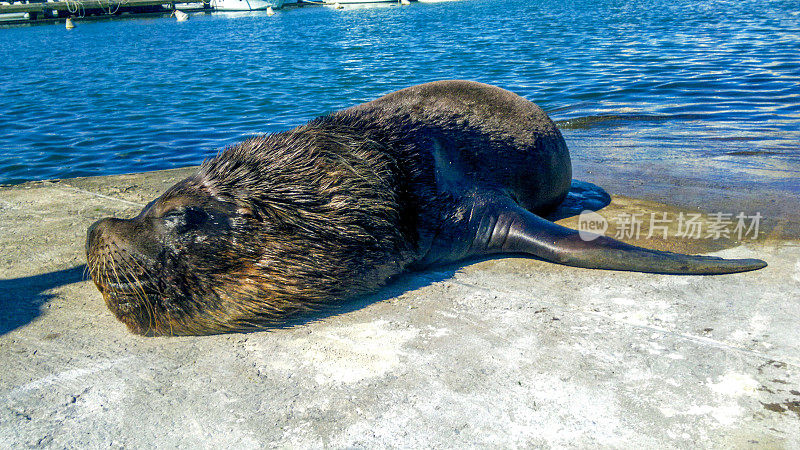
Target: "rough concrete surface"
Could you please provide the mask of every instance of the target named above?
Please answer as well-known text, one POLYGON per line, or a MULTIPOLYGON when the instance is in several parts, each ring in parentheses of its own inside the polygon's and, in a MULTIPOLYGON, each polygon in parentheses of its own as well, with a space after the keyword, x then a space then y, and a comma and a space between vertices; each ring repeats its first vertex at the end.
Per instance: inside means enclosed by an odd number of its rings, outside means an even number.
MULTIPOLYGON (((346 304, 339 310, 291 328, 205 337, 147 338, 131 335, 107 310, 98 291, 83 275, 85 229, 95 220, 108 215, 129 216, 188 171, 176 171, 34 183, 0 189, 0 447, 234 447, 238 448, 379 447, 733 447, 798 448, 800 440, 800 242, 786 238, 704 248, 724 257, 762 257, 770 267, 756 272, 724 276, 673 276, 577 269, 525 258, 496 258, 403 276, 375 295, 346 304)), ((609 208, 661 211, 666 205, 615 197, 609 208)))

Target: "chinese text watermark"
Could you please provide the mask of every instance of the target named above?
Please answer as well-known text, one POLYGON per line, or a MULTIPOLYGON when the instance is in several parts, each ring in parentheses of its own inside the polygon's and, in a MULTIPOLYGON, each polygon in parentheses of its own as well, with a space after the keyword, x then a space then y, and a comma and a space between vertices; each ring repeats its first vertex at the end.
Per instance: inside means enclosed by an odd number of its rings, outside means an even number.
POLYGON ((737 214, 717 212, 705 215, 698 213, 670 213, 666 212, 638 213, 621 212, 607 217, 593 211, 585 210, 579 215, 578 230, 582 240, 590 241, 604 235, 613 224, 613 234, 608 235, 617 239, 663 238, 704 239, 717 240, 721 238, 743 240, 758 238, 760 224, 763 217, 760 213, 748 215, 743 212, 737 214))

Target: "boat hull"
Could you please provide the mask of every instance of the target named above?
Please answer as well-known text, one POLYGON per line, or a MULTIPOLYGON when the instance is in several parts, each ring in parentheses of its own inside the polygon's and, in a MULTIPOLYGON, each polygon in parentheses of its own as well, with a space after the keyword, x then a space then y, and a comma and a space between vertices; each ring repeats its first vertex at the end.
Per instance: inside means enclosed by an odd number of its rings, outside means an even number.
POLYGON ((280 0, 211 0, 211 7, 218 11, 256 11, 265 10, 270 7, 276 9, 281 7, 284 2, 280 0))
POLYGON ((322 0, 327 5, 341 4, 342 5, 363 4, 386 3, 399 3, 399 0, 322 0))

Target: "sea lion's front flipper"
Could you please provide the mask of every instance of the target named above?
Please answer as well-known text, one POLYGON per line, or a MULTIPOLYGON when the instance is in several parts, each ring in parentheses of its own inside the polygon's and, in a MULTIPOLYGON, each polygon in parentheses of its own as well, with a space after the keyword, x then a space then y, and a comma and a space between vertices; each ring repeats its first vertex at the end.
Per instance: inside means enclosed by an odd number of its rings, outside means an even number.
POLYGON ((577 231, 558 225, 524 209, 505 196, 487 201, 475 201, 469 215, 462 220, 459 227, 463 233, 456 241, 462 241, 448 251, 439 253, 439 261, 452 261, 471 256, 501 253, 525 253, 556 263, 578 267, 656 273, 683 274, 719 274, 749 271, 766 267, 766 262, 756 259, 726 259, 715 257, 686 255, 637 247, 605 236, 599 236, 592 240, 584 240, 577 231))

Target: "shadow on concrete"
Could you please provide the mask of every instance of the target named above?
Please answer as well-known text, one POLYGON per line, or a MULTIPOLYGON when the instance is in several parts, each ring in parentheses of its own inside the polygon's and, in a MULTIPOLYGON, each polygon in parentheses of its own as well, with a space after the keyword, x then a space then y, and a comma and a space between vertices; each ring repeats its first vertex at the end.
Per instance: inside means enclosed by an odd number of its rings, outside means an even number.
POLYGON ((559 207, 545 218, 549 220, 554 221, 578 215, 584 210, 597 211, 609 205, 611 201, 610 195, 600 187, 592 183, 576 180, 572 180, 570 190, 566 198, 559 207))
POLYGON ((85 265, 81 265, 72 268, 25 277, 10 279, 0 279, 0 336, 31 322, 41 314, 41 306, 54 297, 49 291, 58 287, 82 281, 84 280, 85 265))
POLYGON ((255 329, 251 332, 259 332, 296 327, 326 319, 332 317, 345 314, 362 309, 370 305, 398 297, 407 292, 413 291, 453 277, 458 269, 462 266, 453 264, 431 270, 403 273, 392 278, 388 284, 375 293, 365 295, 313 312, 303 314, 292 319, 281 325, 255 329))

